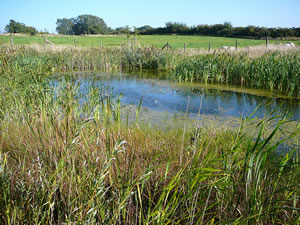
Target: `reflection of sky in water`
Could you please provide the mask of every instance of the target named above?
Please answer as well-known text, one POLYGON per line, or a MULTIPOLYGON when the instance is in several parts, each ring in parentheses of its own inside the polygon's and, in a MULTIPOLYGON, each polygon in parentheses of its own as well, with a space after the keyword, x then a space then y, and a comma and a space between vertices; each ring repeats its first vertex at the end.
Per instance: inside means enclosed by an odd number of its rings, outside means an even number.
POLYGON ((139 78, 137 76, 123 75, 117 75, 103 76, 99 75, 94 82, 91 82, 91 77, 88 76, 78 77, 82 83, 80 88, 83 92, 87 90, 89 85, 93 84, 94 86, 99 88, 108 87, 116 94, 122 94, 121 103, 126 104, 138 105, 142 96, 143 98, 142 106, 157 111, 167 111, 172 113, 185 112, 190 95, 189 113, 198 113, 201 99, 201 95, 203 92, 203 96, 201 108, 201 113, 208 114, 239 117, 242 115, 248 115, 254 111, 259 104, 262 104, 255 116, 262 117, 266 113, 278 108, 280 113, 284 113, 288 111, 292 113, 294 119, 300 119, 300 107, 299 100, 272 98, 253 95, 244 93, 240 93, 229 91, 223 91, 211 89, 207 89, 184 87, 173 87, 170 82, 139 78))

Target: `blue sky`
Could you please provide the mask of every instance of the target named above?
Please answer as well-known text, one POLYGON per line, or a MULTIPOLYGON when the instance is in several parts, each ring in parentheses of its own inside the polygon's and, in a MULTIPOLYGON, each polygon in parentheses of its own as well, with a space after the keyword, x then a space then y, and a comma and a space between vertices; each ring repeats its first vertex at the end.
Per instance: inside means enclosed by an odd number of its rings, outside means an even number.
POLYGON ((300 27, 300 0, 197 0, 126 0, 86 0, 82 1, 74 0, 8 0, 0 0, 0 32, 3 32, 6 24, 12 19, 24 23, 29 26, 33 26, 40 30, 45 28, 50 32, 55 32, 57 18, 70 18, 85 14, 91 14, 103 18, 107 25, 113 28, 129 25, 130 26, 138 26, 149 25, 155 27, 164 26, 166 22, 182 22, 188 25, 209 24, 223 23, 229 20, 233 26, 245 26, 250 25, 270 27, 300 27))

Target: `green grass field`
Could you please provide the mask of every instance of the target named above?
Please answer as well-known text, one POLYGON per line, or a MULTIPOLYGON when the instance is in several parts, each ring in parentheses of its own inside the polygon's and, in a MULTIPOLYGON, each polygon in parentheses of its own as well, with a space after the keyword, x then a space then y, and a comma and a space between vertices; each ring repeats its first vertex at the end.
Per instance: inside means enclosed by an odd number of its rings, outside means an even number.
MULTIPOLYGON (((241 39, 231 38, 216 37, 202 36, 190 36, 168 35, 145 35, 141 36, 137 36, 137 41, 143 46, 152 46, 160 48, 164 46, 168 41, 173 48, 183 48, 185 42, 187 48, 200 48, 207 49, 209 44, 209 40, 211 40, 211 48, 219 48, 222 46, 235 46, 236 40, 238 40, 238 47, 244 47, 262 45, 266 44, 264 40, 241 39)), ((126 35, 118 35, 112 36, 106 35, 108 36, 50 36, 46 38, 50 41, 56 45, 74 45, 74 40, 76 40, 76 45, 83 47, 96 47, 101 45, 108 47, 114 46, 118 46, 122 44, 128 44, 126 35)), ((15 45, 42 44, 44 43, 44 38, 40 36, 16 36, 12 38, 15 45)), ((10 36, 0 36, 0 44, 10 44, 10 36)), ((129 38, 133 43, 135 40, 134 35, 129 38)), ((281 42, 273 40, 269 42, 272 44, 281 42)), ((300 45, 300 40, 294 42, 295 44, 300 45)))

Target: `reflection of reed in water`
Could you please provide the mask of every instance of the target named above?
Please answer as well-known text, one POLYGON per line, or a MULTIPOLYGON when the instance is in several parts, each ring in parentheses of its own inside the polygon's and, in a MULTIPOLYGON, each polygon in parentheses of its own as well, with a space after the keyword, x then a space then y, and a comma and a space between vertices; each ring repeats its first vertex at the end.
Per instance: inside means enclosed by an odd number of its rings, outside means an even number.
MULTIPOLYGON (((153 79, 141 79, 137 76, 127 75, 120 77, 120 75, 82 73, 84 74, 70 75, 71 79, 77 80, 80 84, 80 88, 83 93, 81 103, 85 101, 84 95, 90 87, 96 87, 103 92, 113 94, 119 94, 123 93, 122 102, 125 104, 138 104, 139 97, 144 96, 143 105, 151 110, 166 110, 172 112, 177 112, 184 111, 186 107, 186 97, 191 96, 191 103, 189 113, 198 113, 198 103, 203 93, 203 102, 202 113, 215 114, 220 114, 224 116, 239 116, 242 112, 245 116, 247 113, 251 113, 258 105, 262 105, 258 110, 256 115, 260 117, 266 113, 278 108, 278 113, 283 113, 287 111, 295 113, 294 118, 299 117, 299 101, 295 99, 291 99, 274 98, 233 91, 226 91, 218 89, 197 87, 195 86, 190 87, 186 86, 173 86, 171 81, 156 81, 153 79)), ((59 75, 52 82, 59 82, 59 75)))
POLYGON ((218 112, 223 113, 229 112, 234 110, 234 105, 238 108, 243 108, 243 106, 249 109, 249 113, 253 110, 260 105, 258 112, 261 116, 265 113, 271 112, 275 109, 278 109, 278 114, 282 114, 286 112, 294 112, 295 116, 297 117, 299 113, 299 100, 291 98, 276 98, 261 96, 245 93, 240 92, 226 91, 215 89, 207 89, 192 87, 186 87, 184 88, 177 88, 176 93, 183 96, 191 96, 195 97, 199 96, 203 93, 205 102, 216 102, 217 105, 216 108, 218 112))

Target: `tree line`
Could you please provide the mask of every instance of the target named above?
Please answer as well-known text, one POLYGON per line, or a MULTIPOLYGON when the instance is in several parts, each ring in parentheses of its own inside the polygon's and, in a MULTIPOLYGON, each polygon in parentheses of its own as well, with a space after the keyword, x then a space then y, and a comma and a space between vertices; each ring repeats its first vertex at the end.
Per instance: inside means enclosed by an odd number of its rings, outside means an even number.
MULTIPOLYGON (((148 25, 132 28, 128 26, 113 29, 107 26, 103 19, 99 17, 91 15, 81 15, 77 17, 66 19, 68 18, 57 19, 56 26, 56 30, 58 34, 67 35, 103 34, 127 34, 127 36, 131 34, 150 35, 164 35, 168 34, 189 35, 217 36, 224 37, 252 38, 259 39, 267 37, 276 38, 300 37, 300 27, 296 28, 270 28, 255 26, 237 27, 233 27, 229 21, 222 24, 206 25, 188 26, 184 23, 172 22, 167 22, 165 27, 154 28, 148 25)), ((9 24, 5 27, 5 31, 9 33, 28 33, 35 36, 38 32, 34 27, 26 26, 25 24, 10 20, 9 24)))
POLYGON ((150 35, 157 34, 159 35, 164 34, 192 35, 214 36, 225 37, 253 38, 258 39, 264 38, 267 36, 272 38, 293 37, 300 37, 300 27, 296 28, 269 28, 256 26, 238 27, 233 27, 230 22, 226 22, 222 24, 208 25, 199 25, 190 27, 183 23, 167 22, 165 27, 153 28, 149 26, 143 26, 137 29, 140 34, 146 34, 150 35))

